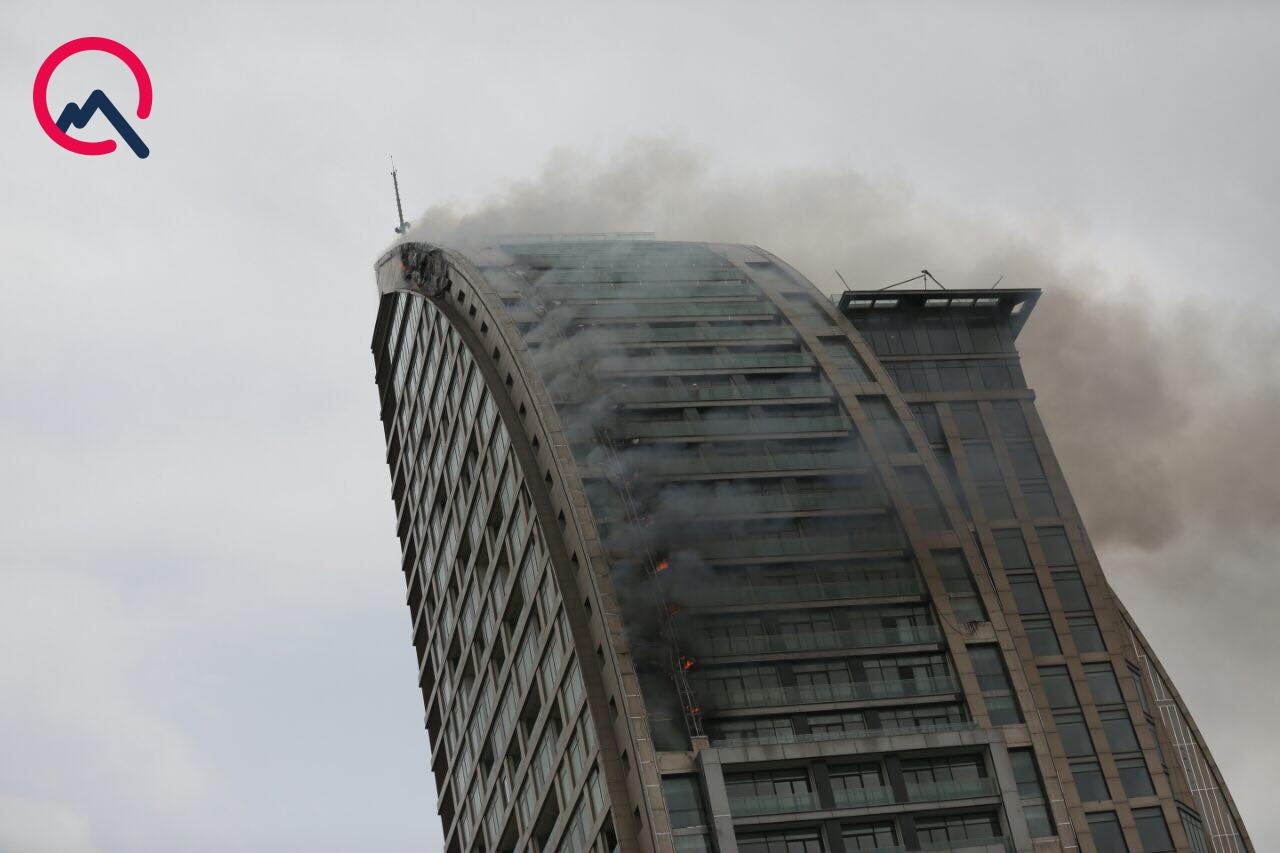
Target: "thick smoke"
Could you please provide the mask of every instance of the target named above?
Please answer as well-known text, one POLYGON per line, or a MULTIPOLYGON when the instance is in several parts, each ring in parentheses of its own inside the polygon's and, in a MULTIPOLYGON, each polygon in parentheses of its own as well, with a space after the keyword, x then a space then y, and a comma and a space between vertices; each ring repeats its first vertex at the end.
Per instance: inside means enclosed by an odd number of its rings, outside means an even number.
POLYGON ((1280 547, 1280 480, 1275 473, 1280 440, 1276 306, 1239 304, 1221 282, 1203 282, 1195 298, 1161 289, 1099 259, 1088 240, 1051 221, 1008 223, 930 203, 905 185, 842 169, 803 169, 748 176, 724 174, 702 153, 667 141, 643 139, 604 159, 564 149, 534 179, 516 182, 474 206, 438 205, 419 218, 414 237, 458 243, 492 234, 531 232, 655 231, 659 238, 754 243, 786 259, 829 293, 843 289, 833 270, 838 268, 854 288, 873 288, 911 276, 925 266, 952 287, 1029 286, 1046 290, 1020 344, 1038 407, 1105 565, 1192 706, 1250 821, 1275 773, 1254 744, 1271 740, 1267 714, 1249 710, 1280 702, 1276 688, 1259 685, 1255 674, 1272 668, 1276 642, 1267 621, 1246 616, 1280 607, 1273 553, 1280 547), (1245 683, 1257 698, 1254 703, 1216 701, 1245 683))
POLYGON ((797 170, 747 178, 720 175, 698 151, 665 141, 634 141, 611 159, 595 159, 569 149, 555 153, 537 179, 516 182, 475 207, 432 207, 418 220, 414 235, 442 242, 476 240, 492 234, 535 232, 655 231, 659 238, 755 243, 787 260, 829 293, 842 289, 833 271, 838 268, 854 287, 879 287, 928 267, 950 286, 986 287, 1003 275, 1002 287, 1043 287, 1047 292, 1021 343, 1026 371, 1095 543, 1160 549, 1197 518, 1210 522, 1222 533, 1258 534, 1280 522, 1280 485, 1271 462, 1280 450, 1280 433, 1272 426, 1280 412, 1276 318, 1249 315, 1208 295, 1196 301, 1165 295, 1090 258, 1087 243, 1072 239, 1051 222, 1023 232, 929 203, 898 182, 877 181, 851 170, 797 170))

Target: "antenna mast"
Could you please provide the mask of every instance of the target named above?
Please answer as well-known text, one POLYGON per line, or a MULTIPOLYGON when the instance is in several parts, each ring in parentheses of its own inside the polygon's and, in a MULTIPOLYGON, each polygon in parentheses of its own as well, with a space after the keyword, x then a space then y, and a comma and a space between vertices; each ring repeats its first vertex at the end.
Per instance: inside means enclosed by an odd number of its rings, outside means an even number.
POLYGON ((400 193, 398 185, 398 174, 394 162, 394 158, 390 157, 392 169, 390 173, 393 179, 397 211, 398 224, 394 231, 398 234, 403 234, 409 229, 409 224, 404 220, 400 193))

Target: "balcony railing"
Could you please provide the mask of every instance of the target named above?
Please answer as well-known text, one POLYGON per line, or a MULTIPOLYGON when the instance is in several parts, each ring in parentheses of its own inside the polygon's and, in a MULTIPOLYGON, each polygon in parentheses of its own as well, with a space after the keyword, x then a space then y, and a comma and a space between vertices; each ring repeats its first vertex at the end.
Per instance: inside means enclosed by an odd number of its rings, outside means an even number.
POLYGON ((895 799, 892 788, 888 786, 872 786, 861 788, 855 788, 833 789, 833 801, 836 808, 856 808, 894 803, 895 799))
POLYGON ((711 707, 720 708, 739 707, 743 708, 878 700, 937 695, 957 692, 959 687, 951 675, 908 680, 855 682, 820 685, 768 686, 734 689, 714 688, 694 683, 694 693, 711 707))
POLYGON ((788 326, 778 325, 724 325, 711 327, 617 329, 609 335, 609 342, 624 344, 744 341, 770 341, 787 342, 796 340, 796 332, 788 326))
POLYGON ((718 745, 728 747, 741 746, 795 744, 825 742, 841 740, 877 738, 900 735, 929 734, 972 731, 978 727, 971 721, 932 724, 912 727, 812 732, 806 733, 782 732, 772 732, 726 738, 713 736, 712 740, 718 745))
POLYGON ((721 656, 779 652, 795 652, 820 650, 934 643, 940 642, 940 632, 936 626, 922 625, 890 629, 870 628, 859 630, 816 631, 802 634, 707 637, 705 648, 709 654, 721 656))
POLYGON ((748 795, 737 795, 730 793, 729 802, 731 813, 735 816, 747 816, 812 811, 820 808, 817 796, 812 791, 803 793, 748 795))
POLYGON ((923 588, 919 578, 903 577, 773 586, 750 586, 730 583, 677 590, 673 594, 684 606, 699 607, 729 606, 783 602, 822 601, 833 599, 922 595, 923 588))
POLYGON ((939 781, 926 783, 906 783, 908 798, 914 802, 932 802, 946 800, 994 796, 1000 793, 996 780, 990 777, 980 777, 972 779, 939 781))
POLYGON ((608 429, 615 438, 653 438, 695 436, 760 435, 787 433, 837 432, 847 433, 851 428, 851 423, 840 415, 822 415, 824 416, 751 418, 653 421, 631 421, 615 424, 608 429))
POLYGON ((751 300, 738 302, 688 302, 650 303, 634 302, 581 304, 570 306, 575 318, 603 320, 638 320, 661 317, 683 317, 775 316, 778 310, 772 305, 761 301, 751 300))
POLYGON ((949 840, 939 841, 921 841, 919 847, 920 851, 949 851, 949 853, 986 853, 996 850, 1014 853, 1013 840, 1006 837, 994 836, 986 838, 949 840))
POLYGON ((787 470, 812 470, 821 471, 834 469, 867 468, 871 463, 865 452, 851 450, 844 452, 815 452, 801 451, 764 454, 721 454, 704 458, 685 454, 645 461, 642 467, 644 473, 655 476, 711 475, 760 471, 787 470))
POLYGON ((595 367, 598 374, 636 374, 649 373, 665 375, 687 371, 728 371, 812 367, 815 363, 814 357, 807 353, 773 352, 744 352, 740 353, 711 353, 696 355, 611 356, 601 359, 595 367))
POLYGON ((841 553, 902 548, 902 541, 896 528, 887 526, 883 531, 859 530, 856 536, 812 536, 764 539, 718 540, 698 543, 698 550, 705 559, 759 558, 763 557, 841 553))
POLYGON ((821 382, 797 382, 793 383, 756 383, 745 385, 733 385, 711 384, 697 386, 663 387, 642 386, 613 388, 614 399, 623 403, 652 403, 742 400, 766 400, 820 397, 830 397, 834 391, 828 384, 821 382))

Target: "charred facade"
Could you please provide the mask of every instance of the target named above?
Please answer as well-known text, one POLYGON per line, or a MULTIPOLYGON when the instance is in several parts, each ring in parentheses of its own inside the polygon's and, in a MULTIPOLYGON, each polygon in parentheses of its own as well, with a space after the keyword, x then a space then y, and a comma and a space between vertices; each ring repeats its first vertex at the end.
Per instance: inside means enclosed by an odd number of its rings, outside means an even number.
POLYGON ((1039 293, 1033 290, 846 293, 835 303, 778 258, 756 247, 616 238, 515 240, 462 250, 405 242, 378 261, 380 303, 373 347, 439 805, 449 851, 673 850, 757 853, 877 850, 1251 851, 1251 846, 1203 741, 1149 649, 1103 578, 1020 373, 1014 341, 1039 293))

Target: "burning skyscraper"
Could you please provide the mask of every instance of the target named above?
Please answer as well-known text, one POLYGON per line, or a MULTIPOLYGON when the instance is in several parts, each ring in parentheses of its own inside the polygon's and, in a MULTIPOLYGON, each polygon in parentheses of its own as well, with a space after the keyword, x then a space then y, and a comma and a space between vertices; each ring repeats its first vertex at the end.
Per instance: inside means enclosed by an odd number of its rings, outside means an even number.
POLYGON ((754 246, 659 242, 638 234, 496 239, 491 246, 453 248, 403 242, 377 263, 380 302, 373 345, 422 693, 447 851, 690 851, 808 853, 884 850, 1252 851, 1248 836, 1202 739, 1157 660, 1105 581, 1037 414, 1013 345, 1040 293, 1032 289, 847 291, 834 303, 780 259, 754 246))

